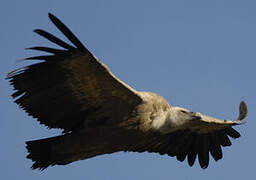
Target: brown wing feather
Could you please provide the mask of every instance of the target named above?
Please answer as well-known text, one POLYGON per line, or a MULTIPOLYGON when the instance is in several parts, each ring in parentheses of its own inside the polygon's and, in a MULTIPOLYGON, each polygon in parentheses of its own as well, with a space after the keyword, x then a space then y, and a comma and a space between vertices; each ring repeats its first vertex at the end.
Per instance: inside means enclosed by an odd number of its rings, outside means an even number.
POLYGON ((64 50, 38 46, 29 49, 51 53, 51 55, 27 58, 27 60, 44 60, 43 62, 37 63, 14 71, 8 74, 8 78, 16 91, 12 96, 17 99, 14 101, 21 106, 28 114, 38 119, 40 123, 44 124, 50 128, 61 128, 67 131, 71 131, 85 124, 90 125, 98 125, 104 123, 112 123, 116 120, 120 120, 131 112, 134 107, 141 102, 141 98, 135 93, 137 92, 115 77, 104 64, 103 64, 85 48, 82 44, 66 26, 58 19, 54 15, 49 14, 50 19, 58 28, 72 43, 75 47, 63 41, 51 34, 43 30, 34 30, 37 34, 64 48, 64 50))
POLYGON ((228 132, 226 129, 210 133, 204 134, 195 133, 190 131, 191 130, 177 131, 169 134, 149 133, 145 136, 144 141, 141 141, 140 144, 134 145, 134 147, 131 147, 129 151, 140 152, 153 152, 158 153, 162 155, 166 154, 172 157, 176 156, 177 160, 183 162, 187 156, 189 166, 193 166, 197 156, 200 165, 203 169, 207 168, 209 164, 209 153, 213 157, 215 161, 217 161, 222 158, 222 151, 221 146, 223 147, 227 146, 231 146, 228 136, 235 138, 232 133, 230 136, 229 133, 231 131, 236 133, 234 134, 239 134, 237 131, 230 127, 228 132))

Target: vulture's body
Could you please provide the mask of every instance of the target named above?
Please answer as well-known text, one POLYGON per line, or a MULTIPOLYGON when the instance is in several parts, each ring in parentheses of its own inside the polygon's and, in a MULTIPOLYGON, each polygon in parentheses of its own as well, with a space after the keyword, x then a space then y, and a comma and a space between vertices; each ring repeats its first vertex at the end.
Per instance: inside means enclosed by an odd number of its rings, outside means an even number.
POLYGON ((43 51, 52 54, 27 58, 27 60, 43 60, 43 61, 14 71, 8 74, 8 78, 16 91, 13 95, 16 103, 30 115, 37 119, 40 123, 52 128, 60 128, 64 130, 61 136, 26 142, 29 153, 27 157, 34 161, 32 168, 44 169, 52 165, 62 165, 104 154, 108 154, 120 151, 149 152, 155 152, 172 156, 176 156, 179 161, 183 161, 187 157, 189 165, 193 165, 197 156, 202 169, 209 165, 209 152, 216 161, 222 158, 221 146, 231 146, 229 136, 236 139, 241 135, 231 127, 238 124, 247 116, 247 107, 243 101, 240 105, 240 115, 236 121, 226 121, 217 119, 177 107, 171 107, 164 98, 156 94, 148 92, 138 92, 127 85, 114 76, 107 67, 103 64, 92 54, 81 43, 63 23, 54 16, 49 14, 50 19, 58 28, 74 45, 70 45, 45 31, 38 29, 34 31, 64 49, 57 49, 39 46, 28 49, 43 51))

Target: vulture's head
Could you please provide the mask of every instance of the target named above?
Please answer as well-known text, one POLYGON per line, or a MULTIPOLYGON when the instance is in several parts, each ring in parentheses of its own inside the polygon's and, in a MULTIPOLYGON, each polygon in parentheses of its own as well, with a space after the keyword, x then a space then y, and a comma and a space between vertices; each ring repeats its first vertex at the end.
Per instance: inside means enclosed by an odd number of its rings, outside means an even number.
POLYGON ((172 110, 173 110, 175 115, 176 115, 176 118, 185 120, 186 121, 196 120, 200 120, 202 116, 202 114, 198 112, 193 112, 188 110, 184 108, 178 107, 173 107, 172 110))

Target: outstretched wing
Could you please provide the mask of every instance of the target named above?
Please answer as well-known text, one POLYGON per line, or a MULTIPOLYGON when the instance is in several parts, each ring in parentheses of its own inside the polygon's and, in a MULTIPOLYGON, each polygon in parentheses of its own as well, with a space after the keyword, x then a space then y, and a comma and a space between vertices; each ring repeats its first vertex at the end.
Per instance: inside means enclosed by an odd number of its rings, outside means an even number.
POLYGON ((246 104, 242 101, 239 108, 239 115, 237 121, 230 121, 220 120, 213 118, 208 117, 204 120, 204 115, 202 115, 202 120, 200 120, 201 126, 197 126, 198 129, 204 129, 204 131, 197 131, 193 128, 189 128, 185 130, 179 130, 172 133, 166 134, 148 134, 149 137, 143 138, 147 141, 142 141, 138 144, 131 148, 131 151, 142 152, 146 151, 151 152, 156 152, 162 155, 166 154, 173 157, 176 156, 177 160, 184 161, 187 156, 188 165, 193 166, 197 156, 201 168, 207 168, 209 163, 209 156, 211 155, 216 162, 223 157, 222 151, 222 147, 231 146, 232 144, 229 137, 235 139, 240 137, 240 133, 233 129, 232 126, 241 124, 243 119, 244 120, 248 113, 246 104))
POLYGON ((162 155, 168 155, 172 157, 176 156, 177 160, 183 162, 187 156, 188 165, 193 166, 197 156, 199 161, 200 166, 204 169, 208 167, 209 161, 209 152, 216 162, 217 161, 222 158, 223 154, 222 153, 222 147, 231 146, 231 142, 228 136, 235 138, 239 138, 240 134, 232 128, 225 128, 227 129, 217 131, 210 133, 201 134, 188 130, 182 131, 178 131, 168 134, 164 135, 158 134, 149 135, 149 137, 146 137, 144 141, 131 147, 128 151, 139 152, 153 152, 158 153, 162 155))
POLYGON ((51 34, 43 30, 39 29, 35 30, 36 33, 63 48, 59 49, 38 46, 27 49, 36 50, 51 53, 47 55, 26 58, 26 60, 42 60, 44 61, 25 67, 21 68, 9 73, 7 77, 16 91, 12 96, 17 99, 14 101, 30 115, 38 119, 39 122, 51 128, 61 128, 66 132, 71 131, 85 124, 93 126, 103 124, 113 123, 114 120, 121 120, 132 111, 133 107, 141 102, 141 98, 137 95, 136 91, 115 77, 106 66, 99 61, 94 55, 90 53, 76 37, 61 21, 51 14, 49 14, 49 18, 64 35, 71 41, 73 45, 68 44, 51 34))

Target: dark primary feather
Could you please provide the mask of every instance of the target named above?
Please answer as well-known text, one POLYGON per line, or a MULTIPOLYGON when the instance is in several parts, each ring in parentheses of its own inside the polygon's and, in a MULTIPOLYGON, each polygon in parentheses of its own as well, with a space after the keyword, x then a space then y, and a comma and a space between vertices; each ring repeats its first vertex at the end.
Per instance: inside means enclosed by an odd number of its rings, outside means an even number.
POLYGON ((240 133, 238 132, 234 129, 230 127, 231 128, 226 128, 225 131, 226 134, 233 138, 239 138, 240 137, 240 133))
POLYGON ((243 101, 240 103, 239 109, 239 113, 238 120, 242 120, 246 118, 248 113, 248 111, 246 103, 243 101))
POLYGON ((62 33, 74 44, 77 48, 81 50, 85 50, 88 51, 76 36, 71 32, 67 26, 62 23, 59 19, 50 13, 48 15, 51 20, 62 33))
POLYGON ((196 135, 194 134, 196 133, 189 133, 189 136, 186 143, 185 142, 184 148, 183 146, 179 152, 178 152, 177 156, 177 160, 181 161, 181 162, 185 160, 186 156, 187 156, 189 151, 190 151, 191 147, 195 140, 196 135))
POLYGON ((53 35, 45 31, 40 29, 36 29, 35 31, 34 29, 34 32, 45 38, 54 43, 68 50, 70 50, 74 49, 74 47, 61 40, 53 35))
POLYGON ((199 146, 201 142, 201 137, 197 134, 195 138, 195 140, 193 144, 192 143, 191 148, 188 153, 188 157, 187 161, 188 159, 188 164, 191 166, 193 166, 196 159, 196 157, 198 153, 199 146))
POLYGON ((53 48, 38 46, 34 47, 28 48, 25 49, 32 50, 36 50, 50 53, 55 54, 61 54, 65 53, 65 50, 62 50, 53 48))
POLYGON ((59 59, 61 58, 56 55, 45 55, 43 56, 37 56, 26 58, 26 60, 38 60, 53 61, 59 61, 63 59, 59 59))
POLYGON ((200 136, 202 136, 201 148, 200 146, 199 148, 198 157, 200 166, 204 169, 208 167, 209 161, 209 136, 208 138, 209 134, 204 134, 200 136))
POLYGON ((219 141, 218 136, 216 132, 215 132, 211 134, 210 137, 210 152, 213 157, 215 161, 217 161, 222 158, 222 151, 221 146, 219 141))
POLYGON ((219 137, 220 143, 223 147, 227 146, 231 146, 231 142, 228 137, 224 131, 220 131, 219 133, 219 137))
POLYGON ((198 161, 202 169, 208 168, 210 156, 211 155, 215 161, 222 159, 222 150, 221 146, 223 147, 227 146, 231 146, 231 143, 228 137, 236 138, 238 134, 231 126, 223 130, 205 134, 200 134, 193 132, 189 130, 181 131, 174 132, 166 135, 157 134, 151 135, 155 138, 149 138, 148 142, 143 142, 143 148, 138 148, 134 147, 129 151, 142 152, 146 151, 151 152, 157 152, 162 155, 166 154, 170 156, 176 156, 178 160, 182 162, 187 158, 188 164, 191 166, 193 166, 197 157, 198 157, 198 161))

